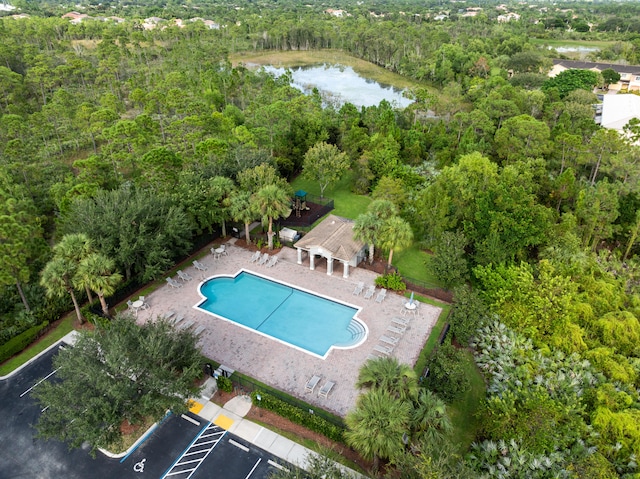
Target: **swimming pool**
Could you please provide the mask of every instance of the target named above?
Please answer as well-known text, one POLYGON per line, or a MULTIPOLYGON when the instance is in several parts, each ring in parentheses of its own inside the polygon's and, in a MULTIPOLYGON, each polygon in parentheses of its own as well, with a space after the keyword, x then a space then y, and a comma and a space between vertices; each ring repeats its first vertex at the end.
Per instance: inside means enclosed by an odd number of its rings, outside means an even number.
POLYGON ((366 338, 368 330, 365 324, 356 318, 359 308, 294 287, 241 269, 234 277, 219 276, 208 279, 199 285, 199 293, 203 299, 195 308, 282 342, 313 355, 325 358, 332 348, 351 348, 360 345, 366 338))

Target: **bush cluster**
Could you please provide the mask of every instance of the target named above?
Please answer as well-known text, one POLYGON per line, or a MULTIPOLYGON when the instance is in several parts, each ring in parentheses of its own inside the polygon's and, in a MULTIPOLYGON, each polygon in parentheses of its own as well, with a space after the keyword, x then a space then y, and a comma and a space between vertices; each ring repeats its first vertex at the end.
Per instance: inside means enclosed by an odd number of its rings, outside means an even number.
POLYGON ((448 342, 444 342, 436 351, 429 363, 429 375, 424 381, 424 385, 430 390, 434 392, 449 403, 461 397, 470 388, 470 382, 464 367, 464 355, 463 351, 456 348, 448 342))
POLYGON ((389 290, 398 291, 406 291, 406 285, 403 280, 402 276, 397 273, 384 274, 386 275, 379 276, 375 279, 375 283, 378 287, 385 288, 389 290))
POLYGON ((45 321, 40 324, 32 327, 11 339, 0 347, 0 363, 10 358, 14 355, 20 352, 36 339, 41 331, 49 325, 48 321, 45 321))
POLYGON ((219 390, 226 392, 231 392, 233 389, 233 385, 231 380, 227 377, 222 376, 218 376, 216 379, 217 385, 219 390))
POLYGON ((262 391, 254 391, 251 394, 253 404, 264 409, 272 411, 287 419, 295 423, 303 426, 313 431, 321 434, 332 440, 339 442, 344 442, 343 433, 343 428, 331 423, 319 416, 303 410, 278 399, 262 391), (260 394, 261 400, 257 401, 256 394, 260 394))

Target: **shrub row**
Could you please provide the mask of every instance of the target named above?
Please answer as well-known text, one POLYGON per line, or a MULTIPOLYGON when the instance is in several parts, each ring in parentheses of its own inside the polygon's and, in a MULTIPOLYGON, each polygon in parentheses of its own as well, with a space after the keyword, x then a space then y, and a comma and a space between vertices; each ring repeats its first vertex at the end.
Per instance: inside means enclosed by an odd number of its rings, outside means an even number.
POLYGON ((262 391, 254 391, 251 394, 253 404, 264 409, 269 410, 295 423, 303 426, 313 431, 321 434, 332 440, 339 442, 344 442, 343 429, 336 425, 332 424, 319 416, 286 403, 262 391), (260 393, 261 399, 259 402, 255 396, 260 393))
POLYGON ((21 351, 35 340, 43 329, 47 327, 50 322, 45 321, 40 324, 32 327, 11 339, 0 347, 0 363, 10 358, 21 351))
POLYGON ((384 288, 390 290, 397 291, 401 292, 406 290, 406 285, 402 278, 402 276, 397 273, 391 273, 379 276, 375 279, 375 284, 379 287, 384 288))

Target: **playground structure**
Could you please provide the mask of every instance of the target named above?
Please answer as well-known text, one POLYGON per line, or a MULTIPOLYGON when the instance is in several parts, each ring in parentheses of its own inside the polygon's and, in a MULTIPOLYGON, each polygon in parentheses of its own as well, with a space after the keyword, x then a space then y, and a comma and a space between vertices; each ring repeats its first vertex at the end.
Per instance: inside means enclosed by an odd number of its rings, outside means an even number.
POLYGON ((332 199, 324 198, 308 193, 303 190, 296 191, 291 199, 291 213, 285 218, 278 221, 280 227, 287 226, 309 226, 326 214, 333 210, 334 206, 334 202, 332 199))
POLYGON ((296 217, 300 218, 303 211, 308 211, 311 209, 306 205, 307 192, 303 190, 299 190, 295 192, 293 201, 292 208, 295 213, 296 217))

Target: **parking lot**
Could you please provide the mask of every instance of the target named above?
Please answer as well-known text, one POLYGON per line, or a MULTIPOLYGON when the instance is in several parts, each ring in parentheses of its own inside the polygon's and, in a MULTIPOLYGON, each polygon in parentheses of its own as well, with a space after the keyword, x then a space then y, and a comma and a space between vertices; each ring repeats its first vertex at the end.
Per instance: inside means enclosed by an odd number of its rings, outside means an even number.
POLYGON ((55 372, 52 367, 52 359, 59 350, 56 346, 23 369, 0 382, 0 415, 3 425, 0 434, 0 479, 20 478, 39 479, 50 479, 56 477, 68 479, 158 478, 197 479, 266 479, 274 468, 274 464, 283 462, 259 448, 193 414, 184 416, 170 415, 134 450, 122 458, 110 458, 99 452, 94 460, 89 454, 88 448, 69 450, 66 445, 58 441, 44 441, 36 438, 33 426, 42 412, 29 393, 37 387, 40 381, 55 379, 55 372))

